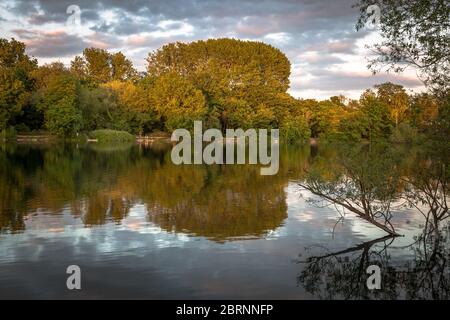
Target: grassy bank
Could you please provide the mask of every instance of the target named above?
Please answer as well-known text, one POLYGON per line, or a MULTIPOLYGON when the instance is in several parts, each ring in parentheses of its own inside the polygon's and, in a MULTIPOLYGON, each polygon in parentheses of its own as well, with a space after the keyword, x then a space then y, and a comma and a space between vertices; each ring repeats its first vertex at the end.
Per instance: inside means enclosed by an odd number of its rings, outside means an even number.
POLYGON ((89 138, 97 140, 97 142, 102 143, 126 143, 133 142, 137 139, 136 138, 135 136, 127 132, 123 131, 118 131, 106 129, 101 129, 103 130, 97 130, 93 131, 89 134, 89 138))

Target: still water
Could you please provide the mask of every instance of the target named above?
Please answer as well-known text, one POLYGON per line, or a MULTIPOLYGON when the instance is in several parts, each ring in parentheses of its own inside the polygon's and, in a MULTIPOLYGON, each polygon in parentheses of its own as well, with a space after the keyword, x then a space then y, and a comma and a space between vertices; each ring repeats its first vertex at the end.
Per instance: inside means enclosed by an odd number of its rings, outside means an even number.
POLYGON ((173 165, 170 159, 170 145, 157 143, 151 146, 51 145, 2 145, 0 151, 0 298, 76 299, 80 298, 239 299, 366 299, 409 299, 413 298, 446 299, 450 298, 450 248, 447 201, 448 158, 442 156, 442 152, 429 152, 415 147, 331 146, 311 146, 281 147, 280 172, 274 176, 260 176, 258 167, 249 165, 173 165), (338 204, 347 201, 356 207, 360 204, 354 194, 376 212, 392 214, 391 224, 402 237, 386 237, 387 233, 338 204), (77 264, 82 270, 82 289, 71 291, 66 288, 66 267, 77 264), (382 289, 368 291, 366 268, 373 264, 381 266, 382 289), (338 201, 323 201, 317 190, 333 196, 338 201), (428 183, 437 190, 427 194, 422 187, 428 183))

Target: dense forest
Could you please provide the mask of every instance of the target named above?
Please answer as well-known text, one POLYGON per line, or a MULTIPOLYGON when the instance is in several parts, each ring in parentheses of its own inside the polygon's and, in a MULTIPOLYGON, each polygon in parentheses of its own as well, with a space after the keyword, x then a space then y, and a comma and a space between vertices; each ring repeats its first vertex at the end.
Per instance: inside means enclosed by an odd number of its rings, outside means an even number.
POLYGON ((138 72, 128 58, 121 52, 112 53, 99 48, 86 48, 81 55, 75 57, 68 68, 59 61, 39 66, 36 59, 27 55, 25 44, 15 40, 0 39, 0 128, 3 138, 14 136, 17 132, 46 131, 62 137, 73 137, 101 129, 126 131, 135 135, 143 135, 158 131, 170 132, 177 128, 191 128, 194 120, 202 120, 206 128, 279 128, 282 136, 289 142, 306 141, 311 137, 326 140, 340 140, 351 141, 389 139, 396 142, 409 142, 424 134, 439 139, 450 137, 450 94, 408 93, 400 84, 383 83, 365 91, 357 101, 341 96, 335 96, 323 101, 311 99, 296 99, 289 94, 290 62, 281 51, 265 43, 230 39, 216 39, 186 43, 170 43, 148 55, 146 72, 138 72))

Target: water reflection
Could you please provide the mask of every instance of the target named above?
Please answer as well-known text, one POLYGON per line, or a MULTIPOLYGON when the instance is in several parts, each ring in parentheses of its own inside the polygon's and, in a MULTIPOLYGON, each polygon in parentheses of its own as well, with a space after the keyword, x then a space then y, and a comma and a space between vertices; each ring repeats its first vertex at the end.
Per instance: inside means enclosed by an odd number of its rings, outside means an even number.
POLYGON ((20 232, 26 229, 26 217, 38 212, 59 214, 68 206, 72 215, 81 219, 86 226, 102 225, 108 222, 121 223, 134 205, 144 204, 147 209, 149 220, 167 231, 182 232, 206 237, 219 241, 231 238, 250 237, 259 237, 278 227, 287 216, 284 188, 287 182, 284 176, 260 176, 258 167, 246 165, 234 166, 174 165, 170 160, 169 146, 160 146, 156 149, 131 146, 125 150, 92 146, 78 148, 64 145, 51 147, 9 146, 4 149, 0 158, 3 170, 0 183, 1 205, 0 231, 20 232))
POLYGON ((336 170, 331 178, 323 176, 323 172, 311 170, 306 178, 300 185, 320 198, 309 201, 316 204, 322 201, 342 207, 342 212, 348 211, 368 221, 389 234, 389 235, 341 250, 321 255, 311 255, 305 260, 299 260, 306 265, 297 278, 299 284, 315 296, 328 299, 398 299, 450 299, 450 266, 448 262, 450 255, 450 241, 449 237, 450 223, 446 222, 450 215, 448 204, 449 189, 448 150, 436 145, 408 153, 407 158, 397 149, 383 147, 383 152, 378 148, 355 153, 345 148, 346 152, 339 157, 336 170), (422 230, 419 235, 412 238, 410 244, 400 248, 412 252, 412 258, 403 263, 393 262, 390 246, 395 248, 397 234, 392 221, 393 203, 400 207, 414 208, 423 215, 424 220, 422 230), (382 269, 383 290, 368 290, 366 283, 367 277, 366 270, 369 265, 377 265, 382 269), (375 156, 382 154, 383 158, 375 156))
POLYGON ((450 299, 450 266, 448 260, 450 256, 450 240, 448 234, 450 223, 433 233, 425 231, 410 245, 403 248, 405 250, 410 250, 413 258, 406 262, 398 264, 392 257, 390 248, 395 246, 394 237, 388 236, 369 241, 353 247, 319 256, 309 256, 305 261, 299 260, 306 265, 297 278, 299 284, 303 286, 307 291, 318 297, 326 299, 450 299), (382 290, 369 290, 366 285, 367 277, 366 269, 371 265, 377 265, 381 268, 382 290))
POLYGON ((0 297, 73 297, 56 284, 64 282, 64 268, 75 261, 87 268, 87 289, 80 297, 227 298, 448 298, 449 278, 448 195, 449 151, 438 147, 395 147, 383 145, 281 147, 280 172, 275 176, 261 176, 258 167, 246 165, 196 165, 174 166, 170 160, 170 145, 136 146, 57 145, 4 145, 0 147, 0 286, 9 290, 0 292, 0 297), (383 273, 383 290, 374 292, 365 290, 366 267, 371 264, 381 265, 383 273), (39 282, 46 291, 34 289, 39 282), (405 236, 392 238, 392 231, 405 236), (302 263, 297 264, 299 250, 302 263))

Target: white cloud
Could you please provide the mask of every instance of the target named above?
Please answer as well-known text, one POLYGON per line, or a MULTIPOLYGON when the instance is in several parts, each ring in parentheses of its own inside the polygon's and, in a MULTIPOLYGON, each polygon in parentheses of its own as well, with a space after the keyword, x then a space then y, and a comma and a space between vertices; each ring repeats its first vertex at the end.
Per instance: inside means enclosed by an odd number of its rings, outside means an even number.
POLYGON ((145 70, 145 58, 148 52, 156 49, 168 42, 225 37, 262 41, 272 44, 287 54, 292 65, 290 94, 298 97, 323 99, 343 92, 356 99, 363 90, 385 80, 402 83, 408 88, 421 89, 414 71, 408 71, 402 75, 380 75, 372 77, 366 66, 370 52, 364 47, 380 40, 376 32, 355 32, 354 25, 358 14, 350 8, 354 0, 328 1, 312 1, 308 0, 288 1, 269 0, 261 2, 256 6, 254 0, 212 0, 205 2, 190 0, 114 1, 102 0, 98 1, 78 0, 77 4, 82 9, 81 27, 74 30, 64 25, 67 19, 66 4, 59 1, 36 0, 32 3, 22 0, 8 0, 0 2, 0 37, 10 38, 14 37, 30 44, 29 52, 35 54, 41 64, 59 59, 65 62, 83 50, 84 46, 96 46, 114 51, 121 50, 129 56, 139 70, 145 70), (67 34, 57 37, 51 33, 62 31, 67 34))
POLYGON ((291 39, 290 35, 284 32, 279 32, 277 33, 270 33, 264 36, 264 39, 268 40, 275 43, 276 44, 280 45, 284 45, 288 43, 291 39))

